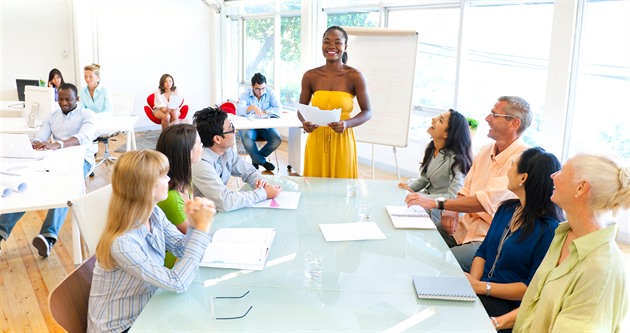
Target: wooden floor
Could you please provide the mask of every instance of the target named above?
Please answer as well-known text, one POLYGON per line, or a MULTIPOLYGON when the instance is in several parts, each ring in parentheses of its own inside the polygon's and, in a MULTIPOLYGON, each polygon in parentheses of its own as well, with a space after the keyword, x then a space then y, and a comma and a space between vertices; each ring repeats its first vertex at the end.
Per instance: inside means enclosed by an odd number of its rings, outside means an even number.
MULTIPOLYGON (((31 241, 38 233, 47 211, 33 211, 27 213, 17 224, 8 240, 3 246, 0 255, 0 331, 5 332, 64 332, 61 328, 54 322, 48 310, 47 300, 50 292, 74 267, 72 258, 71 225, 68 218, 59 235, 59 239, 52 251, 50 257, 43 259, 38 256, 37 252, 31 245, 31 241)), ((100 166, 95 172, 95 177, 86 179, 86 184, 88 191, 92 191, 110 183, 112 167, 100 166)), ((278 152, 278 156, 281 166, 276 170, 276 174, 287 176, 287 145, 284 141, 278 152)), ((359 172, 360 178, 372 178, 371 166, 359 165, 359 172)), ((110 144, 111 151, 126 143, 124 134, 117 137, 110 144)), ((397 175, 376 170, 375 179, 384 179, 395 180, 397 175)), ((630 267, 630 249, 628 245, 620 244, 625 255, 626 267, 630 267)), ((103 147, 101 144, 98 156, 102 156, 103 147)), ((136 133, 139 140, 143 133, 136 133)), ((236 186, 231 182, 231 186, 236 186)))
MULTIPOLYGON (((32 239, 38 234, 47 211, 28 211, 13 230, 9 238, 2 246, 2 251, 0 255, 0 331, 5 332, 64 332, 55 322, 48 311, 48 294, 73 268, 70 213, 58 237, 58 241, 53 248, 49 257, 45 259, 41 258, 31 244, 32 239)), ((97 189, 110 183, 112 167, 101 166, 95 170, 95 177, 86 179, 86 185, 88 192, 97 189)), ((288 162, 287 143, 284 142, 278 150, 278 158, 281 166, 274 171, 277 175, 288 175, 286 167, 288 162)), ((123 133, 110 142, 110 148, 112 152, 117 148, 125 144, 126 137, 123 133)), ((371 178, 373 173, 370 166, 359 165, 360 178, 371 178)), ((375 179, 396 179, 396 175, 376 170, 375 179)), ((102 156, 103 148, 101 143, 98 156, 102 156)), ((137 138, 141 139, 142 133, 136 133, 137 138)), ((231 181, 230 185, 235 187, 235 182, 231 181)), ((266 171, 262 174, 272 174, 266 171)), ((120 155, 113 152, 113 156, 120 155)), ((275 159, 271 158, 273 164, 275 159)))

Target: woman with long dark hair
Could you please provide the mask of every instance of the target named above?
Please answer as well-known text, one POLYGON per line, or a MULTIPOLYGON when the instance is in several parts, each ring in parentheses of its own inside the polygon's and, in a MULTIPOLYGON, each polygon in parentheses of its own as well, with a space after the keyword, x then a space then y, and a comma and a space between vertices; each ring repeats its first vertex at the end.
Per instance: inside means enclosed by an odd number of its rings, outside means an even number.
POLYGON ((55 101, 59 100, 58 99, 58 90, 61 85, 65 83, 62 74, 59 69, 55 68, 53 68, 49 73, 48 80, 48 84, 47 86, 55 89, 55 101))
POLYGON ((550 200, 554 187, 551 175, 560 170, 561 164, 555 156, 538 147, 525 150, 513 163, 508 173, 508 189, 515 194, 518 198, 504 201, 499 207, 494 216, 487 235, 477 251, 467 276, 473 288, 478 295, 497 330, 512 327, 515 317, 514 309, 518 308, 528 286, 545 255, 554 236, 555 230, 563 217, 562 210, 550 200))
POLYGON ((170 107, 169 103, 171 100, 171 96, 181 96, 179 91, 175 85, 173 77, 169 74, 164 74, 160 77, 158 89, 154 94, 154 102, 153 115, 157 118, 161 120, 161 125, 163 130, 170 125, 175 123, 179 120, 180 110, 179 106, 174 108, 170 107))
MULTIPOLYGON (((156 150, 162 153, 168 158, 170 167, 168 173, 169 179, 169 187, 168 196, 165 200, 158 203, 158 205, 163 211, 169 221, 175 225, 180 232, 186 234, 189 223, 186 218, 184 202, 193 198, 191 165, 200 161, 203 147, 200 138, 194 125, 188 124, 177 124, 167 128, 160 134, 156 146, 156 150)), ((176 258, 172 254, 167 252, 165 263, 165 267, 173 267, 176 258)))
POLYGON ((427 145, 420 168, 420 177, 409 183, 399 183, 398 186, 413 192, 419 192, 431 198, 443 197, 447 199, 456 197, 459 190, 463 185, 465 177, 472 165, 471 138, 467 120, 462 114, 455 110, 451 109, 433 117, 431 125, 427 130, 433 140, 427 145))

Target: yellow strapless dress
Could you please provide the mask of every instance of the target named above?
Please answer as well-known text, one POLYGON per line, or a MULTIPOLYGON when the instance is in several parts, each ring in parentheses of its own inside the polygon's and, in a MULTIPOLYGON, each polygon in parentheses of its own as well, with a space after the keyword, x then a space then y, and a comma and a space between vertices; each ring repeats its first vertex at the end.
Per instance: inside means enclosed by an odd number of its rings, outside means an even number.
MULTIPOLYGON (((304 172, 304 176, 335 178, 358 178, 358 171, 356 145, 355 137, 353 129, 347 129, 341 134, 334 132, 329 126, 320 126, 308 135, 305 149, 304 172)), ((354 96, 350 93, 338 91, 325 91, 321 90, 315 92, 312 97, 311 104, 323 110, 328 110, 341 108, 341 120, 349 119, 354 103, 354 96)))

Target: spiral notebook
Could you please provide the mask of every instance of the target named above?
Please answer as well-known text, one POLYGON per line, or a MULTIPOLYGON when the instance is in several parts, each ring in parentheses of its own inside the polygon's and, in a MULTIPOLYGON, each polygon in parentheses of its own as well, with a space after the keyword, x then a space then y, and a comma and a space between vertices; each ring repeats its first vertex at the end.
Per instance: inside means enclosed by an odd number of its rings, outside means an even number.
POLYGON ((463 301, 468 301, 473 302, 477 300, 477 297, 470 284, 466 278, 462 277, 419 276, 412 276, 413 283, 418 299, 425 299, 446 300, 463 301))
POLYGON ((424 209, 418 206, 407 207, 405 206, 385 206, 387 212, 395 228, 406 229, 436 229, 435 225, 424 209))

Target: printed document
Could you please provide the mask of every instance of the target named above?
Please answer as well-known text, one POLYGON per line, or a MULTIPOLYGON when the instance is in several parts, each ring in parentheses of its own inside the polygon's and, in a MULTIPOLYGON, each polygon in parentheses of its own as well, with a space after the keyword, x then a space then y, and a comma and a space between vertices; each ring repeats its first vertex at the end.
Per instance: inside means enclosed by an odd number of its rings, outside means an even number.
POLYGON ((273 228, 221 228, 214 233, 212 241, 208 246, 199 266, 222 268, 244 269, 255 270, 262 270, 266 263, 270 248, 276 233, 273 228))
POLYGON ((340 121, 341 109, 325 110, 320 110, 319 108, 306 105, 302 104, 298 104, 297 108, 300 113, 305 120, 317 125, 322 126, 327 126, 328 123, 340 121))
POLYGON ((385 235, 374 222, 358 222, 354 223, 321 224, 320 223, 320 228, 327 242, 334 241, 344 241, 365 240, 388 239, 385 235))
POLYGON ((179 96, 171 94, 168 104, 168 108, 171 109, 175 109, 179 108, 183 101, 183 98, 179 96))

